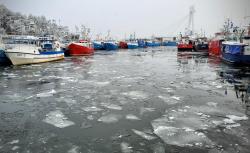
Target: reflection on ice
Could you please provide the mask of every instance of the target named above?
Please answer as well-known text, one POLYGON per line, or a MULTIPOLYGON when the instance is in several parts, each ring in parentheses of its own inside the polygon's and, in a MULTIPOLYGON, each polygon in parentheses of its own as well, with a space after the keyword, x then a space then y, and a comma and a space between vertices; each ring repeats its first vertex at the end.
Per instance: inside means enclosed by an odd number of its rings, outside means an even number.
POLYGON ((109 114, 107 115, 103 116, 97 120, 104 123, 114 123, 120 121, 118 120, 122 118, 122 116, 121 115, 115 114, 109 114))
POLYGON ((67 120, 67 116, 66 118, 63 113, 61 111, 57 110, 55 111, 53 111, 47 114, 45 119, 43 121, 49 124, 54 125, 54 126, 59 128, 63 128, 74 125, 74 122, 67 120))

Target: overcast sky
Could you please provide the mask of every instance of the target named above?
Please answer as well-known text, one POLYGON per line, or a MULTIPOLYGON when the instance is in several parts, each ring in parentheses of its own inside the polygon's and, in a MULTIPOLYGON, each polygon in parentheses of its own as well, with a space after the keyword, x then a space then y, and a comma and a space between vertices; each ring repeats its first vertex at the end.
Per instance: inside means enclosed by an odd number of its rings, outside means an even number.
POLYGON ((196 11, 194 15, 194 20, 195 30, 198 31, 205 30, 208 36, 219 30, 226 18, 230 17, 233 21, 239 25, 246 24, 243 22, 249 22, 250 18, 246 21, 244 20, 244 16, 250 16, 250 0, 0 0, 0 4, 4 4, 9 9, 16 12, 20 12, 24 14, 43 15, 50 19, 56 19, 62 25, 69 26, 73 32, 75 25, 83 24, 91 28, 91 31, 94 38, 97 33, 102 33, 102 35, 106 35, 108 30, 111 30, 111 35, 115 38, 124 38, 125 35, 129 36, 130 33, 136 32, 136 37, 149 37, 153 35, 158 36, 172 36, 184 31, 184 30, 188 23, 188 15, 190 6, 194 5, 196 11))

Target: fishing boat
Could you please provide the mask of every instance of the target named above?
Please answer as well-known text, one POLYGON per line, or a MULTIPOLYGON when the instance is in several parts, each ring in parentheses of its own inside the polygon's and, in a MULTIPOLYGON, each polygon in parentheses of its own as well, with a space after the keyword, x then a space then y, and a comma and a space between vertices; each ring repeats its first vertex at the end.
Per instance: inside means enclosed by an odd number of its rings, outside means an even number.
POLYGON ((146 48, 147 47, 145 41, 141 39, 137 40, 137 41, 139 49, 140 48, 146 48))
POLYGON ((178 51, 192 51, 193 49, 193 41, 190 40, 189 37, 181 37, 181 39, 178 44, 177 47, 178 51))
POLYGON ((250 65, 250 51, 246 51, 245 48, 246 44, 235 41, 226 41, 222 43, 222 47, 221 56, 222 60, 228 63, 236 65, 250 65))
POLYGON ((106 41, 108 42, 104 42, 104 49, 108 51, 115 50, 119 49, 118 48, 118 44, 114 41, 106 41))
POLYGON ((119 44, 119 48, 124 49, 128 49, 128 43, 125 41, 120 41, 119 44))
POLYGON ((137 42, 129 42, 127 43, 128 49, 137 49, 139 46, 137 42))
POLYGON ((35 40, 37 41, 33 44, 22 44, 21 42, 23 41, 19 41, 20 43, 21 44, 16 44, 12 45, 12 47, 5 50, 5 53, 6 55, 10 60, 13 65, 33 64, 38 63, 48 62, 58 60, 60 60, 64 58, 64 53, 61 49, 60 47, 60 43, 57 41, 53 41, 50 39, 46 39, 48 40, 35 40))
POLYGON ((209 50, 209 55, 214 56, 220 56, 221 55, 221 51, 222 43, 224 40, 223 38, 219 39, 212 39, 209 43, 209 48, 208 46, 209 50))
POLYGON ((77 43, 74 43, 74 42, 69 45, 68 48, 68 54, 72 56, 77 56, 88 55, 92 55, 94 54, 94 50, 93 46, 91 42, 86 40, 81 40, 77 43))
POLYGON ((207 38, 205 37, 201 37, 199 38, 200 37, 196 38, 194 42, 194 47, 193 45, 194 49, 195 52, 199 52, 207 55, 209 54, 208 51, 208 45, 207 38))
POLYGON ((160 46, 160 43, 158 42, 153 41, 149 40, 145 42, 146 46, 149 47, 155 47, 160 46))
POLYGON ((104 42, 102 41, 94 41, 93 44, 94 50, 104 50, 104 42))

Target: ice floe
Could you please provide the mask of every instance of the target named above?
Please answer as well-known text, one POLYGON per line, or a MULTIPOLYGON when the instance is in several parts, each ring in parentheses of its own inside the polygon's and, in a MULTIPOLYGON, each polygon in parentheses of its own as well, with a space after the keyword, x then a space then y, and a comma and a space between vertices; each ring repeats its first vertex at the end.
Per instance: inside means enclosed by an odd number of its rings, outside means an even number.
POLYGON ((114 123, 119 121, 122 117, 121 115, 115 114, 109 114, 104 116, 103 116, 97 120, 100 122, 107 123, 114 123))
POLYGON ((154 133, 160 137, 165 143, 173 145, 182 146, 186 146, 195 145, 198 143, 202 145, 212 145, 212 144, 211 140, 206 137, 205 134, 204 134, 200 132, 195 132, 194 130, 187 128, 179 128, 168 126, 159 126, 153 125, 154 129, 154 133))
POLYGON ((48 97, 53 96, 56 92, 53 88, 52 90, 45 92, 37 94, 36 96, 40 98, 48 97))
POLYGON ((132 148, 128 143, 124 142, 123 141, 120 145, 121 149, 121 152, 124 153, 132 153, 133 152, 132 148))
POLYGON ((13 146, 11 150, 15 151, 16 150, 20 148, 19 146, 14 146, 14 148, 13 146))
POLYGON ((101 87, 102 86, 106 86, 110 84, 111 83, 107 81, 105 82, 95 82, 96 85, 101 87))
POLYGON ((87 107, 83 108, 84 111, 89 112, 96 112, 104 110, 95 106, 91 106, 93 107, 87 107))
POLYGON ((155 108, 143 107, 141 108, 140 109, 140 115, 142 115, 146 112, 151 112, 155 111, 155 108))
POLYGON ((162 88, 168 92, 166 93, 171 93, 175 92, 175 90, 171 88, 167 87, 168 88, 162 88))
POLYGON ((217 104, 219 103, 213 102, 207 102, 207 104, 208 106, 217 107, 217 104))
MULTIPOLYGON (((176 100, 176 98, 168 97, 159 95, 158 98, 162 99, 164 102, 170 105, 176 104, 179 103, 179 100, 176 100)), ((177 97, 177 99, 178 99, 178 98, 177 97)))
POLYGON ((67 116, 66 118, 65 116, 61 111, 57 110, 56 111, 52 111, 46 115, 46 117, 43 121, 54 126, 59 128, 63 128, 74 125, 74 122, 67 120, 67 116))
POLYGON ((102 103, 102 107, 103 106, 109 109, 118 110, 122 110, 122 107, 118 105, 105 103, 102 103))
POLYGON ((127 116, 126 114, 126 119, 131 120, 142 120, 136 116, 132 114, 128 114, 127 116))
POLYGON ((141 131, 134 129, 132 129, 133 132, 143 138, 147 140, 151 140, 156 139, 156 137, 141 131))
POLYGON ((19 142, 18 138, 17 140, 12 140, 14 141, 9 142, 9 144, 15 144, 19 143, 19 142))
POLYGON ((148 95, 145 93, 141 91, 129 91, 131 92, 126 92, 122 94, 129 97, 132 99, 144 99, 148 98, 148 95))
POLYGON ((74 145, 74 147, 73 145, 71 149, 66 152, 68 153, 79 153, 79 151, 80 147, 74 145))

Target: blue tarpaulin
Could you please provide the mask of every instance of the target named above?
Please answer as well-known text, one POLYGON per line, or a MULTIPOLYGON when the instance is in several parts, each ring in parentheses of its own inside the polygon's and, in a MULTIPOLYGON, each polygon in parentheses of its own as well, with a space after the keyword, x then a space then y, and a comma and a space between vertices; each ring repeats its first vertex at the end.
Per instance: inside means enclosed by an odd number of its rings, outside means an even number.
POLYGON ((240 54, 242 50, 242 47, 244 46, 238 45, 225 45, 225 53, 236 54, 240 54))

